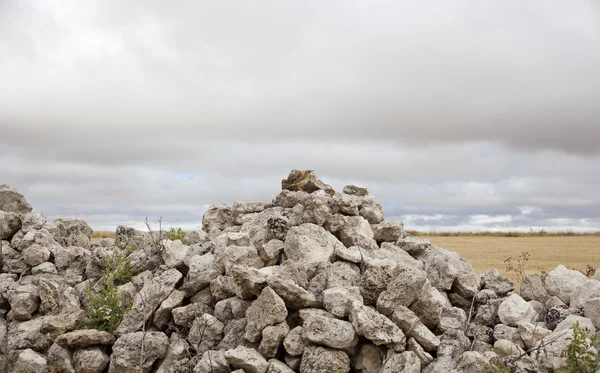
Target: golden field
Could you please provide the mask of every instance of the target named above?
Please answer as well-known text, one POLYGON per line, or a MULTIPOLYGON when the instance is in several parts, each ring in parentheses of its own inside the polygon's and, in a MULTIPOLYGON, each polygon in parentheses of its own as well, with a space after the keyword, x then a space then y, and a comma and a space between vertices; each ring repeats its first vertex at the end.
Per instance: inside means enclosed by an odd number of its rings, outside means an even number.
MULTIPOLYGON (((560 263, 571 269, 585 270, 588 265, 597 268, 600 264, 600 233, 583 234, 561 233, 494 233, 490 232, 478 233, 439 233, 431 234, 410 232, 420 237, 428 239, 435 245, 458 253, 472 264, 479 274, 495 267, 504 276, 515 279, 515 273, 507 273, 505 260, 511 256, 513 265, 516 265, 522 251, 530 253, 530 258, 525 267, 527 274, 536 273, 543 271, 549 272, 560 263)), ((106 232, 98 231, 93 234, 92 242, 96 243, 106 237, 114 237, 114 232, 106 232)))

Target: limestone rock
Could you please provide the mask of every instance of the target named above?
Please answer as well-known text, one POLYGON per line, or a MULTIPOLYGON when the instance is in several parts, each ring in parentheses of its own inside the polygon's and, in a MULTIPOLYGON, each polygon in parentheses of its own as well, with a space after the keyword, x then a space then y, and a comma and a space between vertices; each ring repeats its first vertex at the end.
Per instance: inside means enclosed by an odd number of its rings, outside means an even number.
POLYGON ((385 316, 381 314, 371 307, 362 305, 359 303, 353 303, 351 309, 350 320, 357 333, 372 341, 376 345, 386 345, 391 347, 405 340, 404 332, 393 322, 385 316))
POLYGON ((221 231, 233 224, 233 213, 232 208, 224 204, 220 203, 216 203, 209 206, 202 219, 203 229, 206 232, 210 233, 215 230, 221 231))
POLYGON ((42 355, 30 349, 27 349, 19 353, 16 363, 14 364, 13 371, 23 373, 35 373, 44 372, 47 367, 47 359, 42 355))
POLYGON ((301 362, 300 369, 301 372, 311 372, 316 371, 316 372, 339 373, 350 373, 350 360, 347 354, 342 351, 326 349, 326 348, 318 346, 319 347, 307 347, 304 351, 301 362))
POLYGON ((61 335, 56 339, 56 343, 64 347, 67 347, 72 349, 89 347, 97 345, 112 345, 115 341, 115 337, 111 334, 105 331, 93 329, 83 329, 66 333, 61 335))
POLYGON ((399 221, 384 221, 380 223, 372 226, 372 230, 374 235, 374 239, 378 242, 397 242, 401 237, 403 232, 404 226, 403 222, 399 221))
POLYGON ((189 332, 187 339, 191 346, 200 354, 216 348, 223 338, 224 326, 217 318, 209 314, 204 314, 195 319, 189 332))
POLYGON ((325 309, 334 315, 341 318, 346 317, 350 315, 353 302, 357 301, 362 304, 363 300, 358 287, 354 286, 355 287, 335 287, 327 289, 323 292, 323 304, 325 309))
POLYGON ((375 249, 377 246, 371 226, 367 220, 361 216, 350 216, 347 220, 345 225, 340 232, 340 238, 342 243, 347 247, 356 246, 375 249))
POLYGON ((514 355, 518 356, 524 353, 523 349, 513 342, 503 339, 499 339, 494 344, 494 351, 497 355, 501 357, 510 356, 514 356, 514 355))
POLYGON ((91 348, 85 348, 77 350, 73 354, 73 360, 75 368, 77 372, 86 373, 102 373, 108 364, 110 360, 109 356, 102 350, 96 346, 91 348))
POLYGON ((247 373, 265 373, 270 365, 259 352, 251 348, 240 346, 234 349, 228 350, 225 353, 225 358, 230 365, 237 369, 243 369, 247 373))
POLYGON ((391 355, 386 361, 381 373, 394 373, 398 372, 415 373, 421 373, 421 362, 417 356, 412 351, 406 351, 400 354, 392 353, 391 355))
POLYGON ((31 212, 32 208, 30 204, 26 201, 24 196, 13 188, 3 183, 0 187, 0 211, 8 212, 12 212, 25 214, 31 212))
POLYGON ((385 315, 391 315, 396 307, 401 305, 407 307, 409 307, 417 298, 427 278, 427 273, 418 269, 412 269, 400 268, 396 273, 396 277, 388 284, 387 289, 380 294, 377 300, 377 309, 385 315))
POLYGON ((272 326, 268 326, 263 329, 261 342, 258 348, 258 350, 263 356, 268 357, 273 357, 277 354, 279 347, 284 339, 288 334, 290 332, 290 328, 286 322, 283 322, 272 326))
POLYGON ((496 294, 501 296, 505 295, 514 290, 514 285, 512 280, 502 277, 499 273, 497 269, 493 269, 486 272, 482 275, 482 286, 487 289, 493 290, 496 294))
POLYGON ((171 293, 159 306, 157 310, 154 313, 153 319, 153 323, 158 329, 162 329, 169 321, 171 317, 171 312, 174 308, 179 307, 182 303, 185 297, 185 292, 174 289, 171 293))
POLYGON ((520 294, 523 299, 527 301, 536 300, 542 303, 546 302, 550 296, 546 288, 543 280, 537 275, 529 275, 524 277, 520 286, 520 294))
POLYGON ((163 332, 147 332, 144 337, 143 332, 136 332, 123 335, 116 340, 113 346, 108 373, 129 373, 133 370, 138 369, 140 361, 140 356, 142 340, 144 344, 144 356, 142 364, 143 372, 148 372, 156 360, 163 358, 166 354, 169 343, 168 337, 163 332))
POLYGON ((14 212, 8 212, 0 211, 0 240, 8 240, 12 238, 21 228, 21 220, 18 213, 14 212))
POLYGON ((301 326, 297 326, 290 331, 285 337, 283 341, 284 348, 289 355, 293 356, 297 356, 301 355, 304 349, 307 345, 303 337, 303 329, 301 326))
POLYGON ((303 326, 303 338, 315 344, 336 349, 343 350, 349 349, 355 347, 358 343, 358 337, 351 323, 342 320, 315 315, 307 320, 303 326))
POLYGON ((284 246, 284 252, 289 260, 304 262, 309 273, 314 273, 319 265, 323 263, 332 261, 336 248, 343 245, 337 238, 321 227, 314 224, 307 223, 296 227, 292 227, 287 234, 284 246))
POLYGON ((205 351, 202 357, 194 368, 194 373, 229 373, 231 372, 229 364, 225 358, 225 351, 221 350, 214 350, 210 351, 205 351))
POLYGON ((398 246, 410 254, 413 255, 420 253, 429 248, 431 245, 430 241, 425 239, 411 236, 402 236, 396 241, 396 245, 398 246))
POLYGON ((517 294, 513 294, 504 300, 500 305, 498 311, 498 315, 502 323, 509 326, 517 326, 521 322, 531 322, 535 316, 535 312, 529 303, 524 300, 517 294))
POLYGON ((361 344, 359 346, 357 354, 351 358, 351 362, 356 372, 361 373, 379 373, 383 365, 383 361, 385 356, 383 351, 380 347, 370 344, 361 344))
POLYGON ((139 330, 151 315, 151 314, 171 293, 176 285, 183 276, 177 269, 169 269, 146 284, 135 297, 132 307, 124 316, 122 322, 116 330, 115 335, 119 336, 139 330))
POLYGON ((588 280, 587 277, 580 272, 575 270, 568 270, 564 265, 559 265, 553 270, 549 272, 546 281, 546 287, 550 295, 556 296, 562 300, 565 304, 569 304, 580 286, 588 280))
POLYGON ((407 336, 413 338, 427 351, 435 351, 440 344, 439 338, 432 333, 425 325, 421 323, 418 317, 409 309, 403 306, 398 306, 394 311, 392 315, 392 321, 398 325, 407 336))
POLYGON ((262 334, 263 329, 268 326, 277 324, 284 321, 288 314, 285 304, 282 298, 277 295, 273 289, 266 286, 256 300, 252 302, 246 313, 247 324, 246 329, 245 338, 251 342, 258 342, 262 334))
POLYGON ((47 365, 49 372, 76 373, 73 363, 71 353, 65 348, 56 343, 55 343, 47 350, 47 365))
POLYGON ((288 366, 284 363, 276 359, 271 359, 268 361, 269 365, 267 372, 270 373, 294 373, 294 370, 293 370, 288 366))
POLYGON ((544 338, 552 333, 552 331, 545 328, 543 324, 542 325, 523 322, 518 325, 518 330, 523 341, 525 345, 528 349, 532 348, 538 341, 544 338))
POLYGON ((464 330, 466 326, 467 320, 467 316, 464 310, 454 307, 448 307, 444 308, 441 314, 439 326, 440 331, 446 332, 445 331, 453 329, 457 329, 464 330))

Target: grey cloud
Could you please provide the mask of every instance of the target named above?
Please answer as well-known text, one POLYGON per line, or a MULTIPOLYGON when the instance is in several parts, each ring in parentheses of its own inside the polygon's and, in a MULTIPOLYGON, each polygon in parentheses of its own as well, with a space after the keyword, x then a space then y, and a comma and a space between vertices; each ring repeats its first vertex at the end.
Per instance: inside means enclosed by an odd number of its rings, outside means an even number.
POLYGON ((3 56, 0 95, 5 96, 0 122, 3 133, 0 143, 40 147, 51 153, 65 153, 54 143, 87 143, 89 156, 101 160, 110 142, 118 155, 128 154, 121 148, 128 145, 137 155, 155 158, 143 144, 155 143, 157 137, 169 144, 181 137, 210 141, 226 138, 257 142, 271 142, 290 139, 307 142, 334 137, 342 141, 371 140, 398 143, 424 142, 496 141, 522 150, 553 149, 582 154, 598 153, 600 98, 598 3, 580 0, 562 3, 530 0, 512 4, 498 1, 484 3, 427 1, 416 3, 279 2, 269 1, 260 4, 180 2, 176 5, 159 2, 71 2, 59 7, 48 1, 3 4, 0 45, 3 56))

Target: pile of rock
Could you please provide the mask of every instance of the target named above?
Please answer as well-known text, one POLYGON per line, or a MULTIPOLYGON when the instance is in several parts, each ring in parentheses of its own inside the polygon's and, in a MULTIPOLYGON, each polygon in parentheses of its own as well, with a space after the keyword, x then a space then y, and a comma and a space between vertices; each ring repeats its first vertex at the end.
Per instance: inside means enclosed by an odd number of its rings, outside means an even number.
POLYGON ((51 223, 30 208, 22 195, 6 185, 0 187, 0 230, 3 260, 0 286, 0 371, 21 372, 100 372, 291 373, 485 372, 487 367, 509 358, 512 372, 551 372, 564 362, 560 355, 575 321, 590 328, 600 327, 600 282, 559 265, 544 281, 535 275, 526 277, 517 296, 512 282, 493 270, 480 275, 460 256, 405 233, 401 222, 385 221, 382 207, 365 187, 350 185, 337 195, 321 189, 309 192, 284 190, 269 203, 255 202, 210 205, 203 218, 203 229, 187 233, 185 242, 162 240, 157 235, 119 226, 115 239, 105 239, 94 245, 89 242, 93 230, 81 219, 59 219, 51 223), (87 285, 93 286, 101 277, 106 258, 117 252, 126 253, 138 274, 118 289, 134 303, 113 334, 86 328, 87 285))

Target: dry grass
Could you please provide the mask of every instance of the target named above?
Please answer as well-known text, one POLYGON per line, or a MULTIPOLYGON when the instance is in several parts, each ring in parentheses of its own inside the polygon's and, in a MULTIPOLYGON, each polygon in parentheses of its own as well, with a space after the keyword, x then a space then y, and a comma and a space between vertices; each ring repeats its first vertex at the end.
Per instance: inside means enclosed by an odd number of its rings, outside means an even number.
POLYGON ((114 238, 115 236, 115 232, 113 231, 94 231, 92 235, 92 244, 95 244, 99 242, 104 238, 114 238))
MULTIPOLYGON (((435 245, 458 253, 472 264, 479 274, 493 268, 498 269, 502 275, 515 279, 515 274, 506 272, 506 259, 512 256, 513 264, 515 264, 521 252, 525 251, 530 253, 530 259, 526 266, 526 274, 537 273, 543 270, 548 272, 560 264, 572 269, 583 270, 589 265, 596 269, 600 263, 600 232, 581 234, 569 232, 555 233, 533 232, 486 232, 430 233, 408 232, 414 235, 428 239, 435 245)), ((109 237, 114 238, 116 233, 109 231, 95 231, 92 237, 92 243, 97 243, 103 238, 109 237)))
POLYGON ((504 261, 511 256, 514 265, 522 251, 530 252, 530 259, 526 266, 526 274, 538 273, 543 270, 547 272, 555 268, 558 264, 562 264, 571 269, 584 270, 588 264, 596 269, 600 263, 600 235, 596 234, 590 235, 559 236, 555 235, 509 237, 491 235, 449 236, 441 236, 421 235, 421 237, 429 239, 435 245, 458 253, 472 264, 478 273, 482 273, 490 269, 495 268, 499 270, 501 274, 514 280, 516 277, 514 273, 507 273, 504 261))

